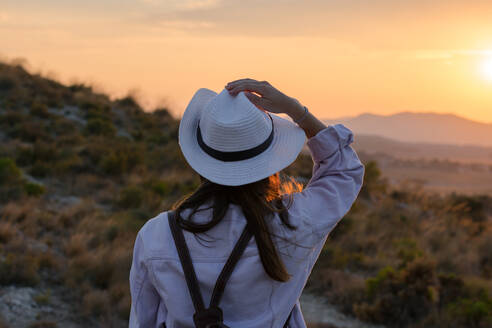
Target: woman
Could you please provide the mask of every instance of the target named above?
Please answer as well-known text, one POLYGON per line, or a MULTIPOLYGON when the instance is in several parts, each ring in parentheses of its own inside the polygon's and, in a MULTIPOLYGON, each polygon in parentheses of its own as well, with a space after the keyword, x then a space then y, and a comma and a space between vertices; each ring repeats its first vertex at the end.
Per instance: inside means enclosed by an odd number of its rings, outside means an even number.
POLYGON ((197 276, 199 290, 206 304, 211 298, 217 278, 240 237, 247 233, 255 237, 245 242, 245 249, 235 266, 223 292, 219 306, 223 313, 223 323, 230 327, 285 327, 306 327, 300 310, 299 299, 308 277, 330 232, 348 211, 358 195, 363 181, 364 167, 350 145, 353 141, 353 133, 341 124, 326 126, 295 99, 287 96, 268 83, 249 79, 241 79, 229 83, 219 95, 209 89, 201 89, 196 92, 185 111, 179 127, 179 144, 188 163, 202 177, 202 183, 192 195, 175 205, 174 210, 161 213, 146 223, 138 233, 135 243, 130 279, 132 304, 129 327, 194 327, 194 307, 180 261, 183 249, 175 244, 170 226, 174 224, 181 230, 197 276), (278 173, 296 159, 306 140, 314 163, 312 177, 303 191, 284 192, 278 173), (274 114, 284 113, 291 117, 295 123, 274 114))

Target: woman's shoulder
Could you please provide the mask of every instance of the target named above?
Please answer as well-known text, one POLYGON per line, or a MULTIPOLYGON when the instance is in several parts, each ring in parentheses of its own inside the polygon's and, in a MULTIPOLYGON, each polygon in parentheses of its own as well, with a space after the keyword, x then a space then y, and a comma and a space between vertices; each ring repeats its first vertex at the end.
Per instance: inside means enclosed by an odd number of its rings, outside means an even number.
POLYGON ((159 256, 165 255, 163 251, 169 248, 165 241, 169 240, 170 230, 168 224, 168 211, 164 211, 153 217, 146 222, 140 229, 137 236, 143 244, 146 256, 149 257, 153 257, 153 254, 159 254, 159 256))
POLYGON ((159 228, 163 226, 164 222, 166 225, 168 221, 168 212, 170 211, 164 211, 151 218, 147 221, 145 223, 140 229, 138 233, 139 235, 143 236, 157 232, 155 231, 157 230, 155 229, 160 230, 159 228))

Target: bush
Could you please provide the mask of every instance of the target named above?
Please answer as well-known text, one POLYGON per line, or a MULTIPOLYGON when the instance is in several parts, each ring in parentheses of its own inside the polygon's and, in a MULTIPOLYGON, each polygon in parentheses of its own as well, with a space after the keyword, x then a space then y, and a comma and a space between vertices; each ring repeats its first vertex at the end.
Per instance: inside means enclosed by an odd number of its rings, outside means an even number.
POLYGON ((371 199, 374 195, 378 194, 383 193, 387 190, 387 183, 386 179, 383 179, 381 171, 376 161, 370 161, 364 164, 365 168, 364 179, 362 187, 361 186, 360 196, 367 199, 371 199))
POLYGON ((109 154, 103 157, 100 163, 101 168, 104 173, 115 176, 120 175, 126 172, 127 168, 126 156, 114 152, 110 152, 109 154))
POLYGON ((38 265, 36 258, 28 254, 27 255, 8 253, 4 259, 0 259, 0 285, 9 285, 13 284, 30 285, 28 286, 36 285, 39 281, 39 277, 37 273, 38 265))
POLYGON ((39 184, 29 182, 29 183, 24 184, 24 189, 27 195, 32 196, 39 196, 45 193, 45 187, 39 184))
POLYGON ((91 290, 83 296, 83 302, 84 312, 89 315, 100 316, 107 314, 110 308, 110 304, 108 292, 103 290, 91 290))
POLYGON ((151 184, 151 190, 157 194, 162 197, 164 197, 170 194, 173 188, 173 186, 169 183, 165 181, 156 181, 151 184))
POLYGON ((26 119, 25 115, 17 111, 10 110, 5 113, 6 114, 0 115, 0 124, 10 127, 21 122, 26 119))
POLYGON ((47 289, 45 292, 37 294, 34 298, 35 302, 40 305, 46 305, 50 304, 51 300, 51 290, 47 289))
POLYGON ((0 160, 0 203, 6 202, 10 200, 14 200, 19 199, 23 195, 22 176, 20 169, 18 168, 13 160, 7 157, 2 157, 0 160))
POLYGON ((122 208, 136 208, 140 207, 143 201, 144 196, 144 192, 140 187, 136 186, 130 186, 123 188, 122 191, 121 190, 117 204, 122 208))
POLYGON ((400 261, 399 267, 405 267, 409 263, 413 261, 417 258, 422 256, 423 252, 418 248, 416 241, 410 238, 402 238, 394 241, 394 246, 396 247, 397 253, 398 258, 400 261))
POLYGON ((355 312, 362 319, 378 323, 383 323, 403 327, 413 323, 419 322, 431 313, 434 304, 438 298, 438 282, 433 263, 423 260, 417 260, 408 265, 406 269, 400 271, 396 271, 389 267, 380 271, 376 277, 368 279, 366 289, 368 300, 355 306, 355 312))
POLYGON ((48 164, 40 161, 36 161, 33 166, 29 169, 29 173, 33 176, 35 177, 42 178, 48 176, 51 172, 51 166, 48 164))
POLYGON ((16 234, 16 230, 14 226, 11 223, 7 222, 0 222, 0 244, 6 245, 15 235, 16 234))
POLYGON ((479 258, 479 264, 481 272, 483 277, 488 278, 492 278, 492 238, 486 238, 479 246, 478 252, 479 258))
POLYGON ((58 136, 63 136, 61 135, 70 136, 78 135, 79 131, 77 124, 76 124, 70 120, 63 117, 58 117, 58 118, 52 121, 51 124, 52 131, 58 136))
POLYGON ((0 76, 0 92, 5 92, 15 88, 17 86, 17 82, 13 77, 7 76, 0 76))
POLYGON ((41 118, 48 118, 51 116, 46 105, 38 102, 34 102, 31 104, 30 113, 30 114, 41 118))
POLYGON ((464 218, 469 217, 475 222, 484 222, 487 218, 484 211, 484 202, 477 196, 473 196, 459 195, 453 194, 450 198, 454 212, 458 214, 459 217, 464 218))
POLYGON ((94 135, 113 136, 116 134, 116 130, 113 125, 112 122, 98 118, 92 118, 88 119, 87 124, 84 130, 85 134, 90 135, 94 135))
POLYGON ((476 300, 464 298, 455 303, 449 305, 448 310, 454 321, 467 327, 474 328, 489 327, 492 322, 492 299, 484 294, 480 299, 476 300))
POLYGON ((15 159, 17 164, 21 166, 25 166, 30 165, 34 162, 34 152, 32 147, 30 146, 20 146, 16 148, 15 159))
POLYGON ((2 157, 0 160, 0 185, 10 185, 19 183, 21 180, 21 172, 12 159, 7 157, 2 157))
POLYGON ((22 141, 34 143, 34 142, 39 141, 45 140, 47 141, 51 139, 48 133, 46 132, 44 124, 41 122, 31 122, 27 121, 29 122, 24 122, 17 124, 11 129, 10 129, 8 133, 10 137, 14 138, 18 138, 22 140, 22 141))

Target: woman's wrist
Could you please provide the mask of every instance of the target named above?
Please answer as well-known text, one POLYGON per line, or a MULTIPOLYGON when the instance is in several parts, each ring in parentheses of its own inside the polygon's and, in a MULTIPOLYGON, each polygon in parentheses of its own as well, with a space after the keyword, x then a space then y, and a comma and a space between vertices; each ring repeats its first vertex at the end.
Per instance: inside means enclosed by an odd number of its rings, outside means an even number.
POLYGON ((293 106, 289 107, 286 111, 285 113, 295 121, 298 121, 305 113, 305 107, 297 100, 293 98, 294 102, 293 106))

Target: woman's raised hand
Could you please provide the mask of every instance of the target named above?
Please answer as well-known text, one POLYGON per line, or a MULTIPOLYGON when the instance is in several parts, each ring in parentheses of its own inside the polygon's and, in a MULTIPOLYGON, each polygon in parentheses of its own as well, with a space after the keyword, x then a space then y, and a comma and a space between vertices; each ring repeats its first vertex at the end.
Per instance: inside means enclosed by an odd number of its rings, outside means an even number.
POLYGON ((279 91, 268 82, 266 81, 259 81, 247 78, 233 81, 228 83, 225 87, 231 95, 236 95, 242 91, 246 91, 245 96, 255 105, 262 110, 275 113, 282 113, 291 114, 304 108, 297 99, 288 96, 279 91))
POLYGON ((304 108, 297 99, 287 96, 275 88, 269 83, 265 81, 258 81, 251 79, 241 79, 228 83, 225 87, 231 95, 237 95, 239 92, 244 91, 247 98, 257 107, 262 110, 275 113, 284 113, 288 115, 296 122, 304 115, 307 115, 299 125, 305 132, 307 137, 310 138, 314 136, 320 131, 327 127, 323 122, 318 119, 309 112, 306 113, 304 108))

